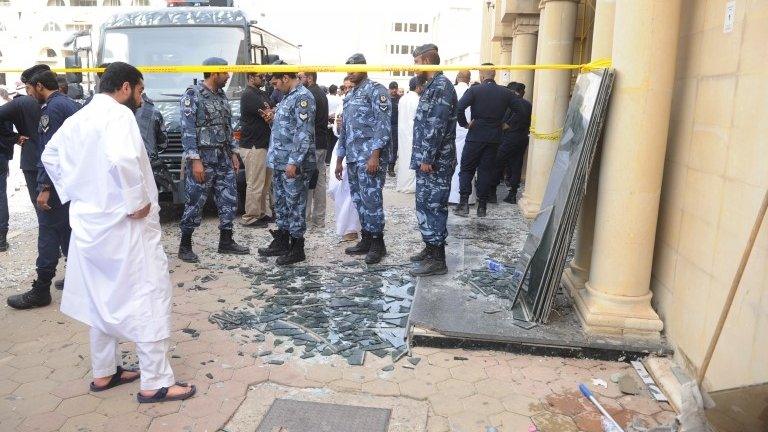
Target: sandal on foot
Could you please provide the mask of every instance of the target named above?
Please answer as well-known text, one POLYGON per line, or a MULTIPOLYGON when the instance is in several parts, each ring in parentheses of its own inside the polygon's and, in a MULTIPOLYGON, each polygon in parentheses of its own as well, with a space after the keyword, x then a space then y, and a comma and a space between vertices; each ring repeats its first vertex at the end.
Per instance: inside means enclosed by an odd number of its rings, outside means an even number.
POLYGON ((183 394, 172 396, 168 396, 169 387, 163 387, 156 391, 154 395, 150 396, 145 396, 140 393, 137 394, 137 399, 139 403, 153 403, 175 401, 179 400, 179 401, 188 399, 195 395, 196 391, 195 385, 190 385, 186 383, 178 383, 177 381, 176 385, 182 387, 188 387, 191 389, 183 394))
POLYGON ((106 385, 102 386, 96 386, 94 382, 90 382, 90 392, 99 392, 107 390, 115 387, 120 385, 130 383, 136 380, 141 376, 137 375, 131 378, 123 378, 122 376, 123 372, 139 372, 138 370, 130 369, 125 369, 120 366, 118 366, 115 374, 113 374, 110 380, 106 385))

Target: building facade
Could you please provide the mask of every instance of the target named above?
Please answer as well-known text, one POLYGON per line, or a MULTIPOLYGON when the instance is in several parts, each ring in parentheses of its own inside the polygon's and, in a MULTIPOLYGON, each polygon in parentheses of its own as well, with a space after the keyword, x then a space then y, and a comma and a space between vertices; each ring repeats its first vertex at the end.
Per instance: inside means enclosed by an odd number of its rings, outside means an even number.
MULTIPOLYGON (((663 332, 675 351, 675 360, 694 375, 698 373, 768 183, 766 124, 762 120, 768 113, 768 3, 763 1, 627 0, 477 0, 483 5, 481 60, 504 64, 584 63, 601 58, 612 58, 616 79, 604 134, 600 166, 594 170, 580 216, 575 257, 563 277, 584 326, 594 332, 657 338, 663 332)), ((711 391, 768 382, 768 243, 768 224, 764 221, 707 375, 704 388, 711 391)), ((512 71, 508 77, 534 88, 528 95, 533 100, 536 132, 552 132, 563 126, 573 75, 566 71, 539 71, 531 72, 512 71)), ((521 208, 527 218, 538 214, 558 143, 532 138, 527 161, 527 178, 521 208)))

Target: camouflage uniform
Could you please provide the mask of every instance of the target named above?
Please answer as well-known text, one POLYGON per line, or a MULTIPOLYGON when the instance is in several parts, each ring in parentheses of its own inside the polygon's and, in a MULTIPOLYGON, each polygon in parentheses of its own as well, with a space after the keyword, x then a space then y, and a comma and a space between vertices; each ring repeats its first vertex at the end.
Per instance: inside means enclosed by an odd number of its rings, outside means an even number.
POLYGON ((337 156, 341 158, 346 157, 348 168, 350 191, 360 218, 362 229, 372 234, 381 234, 384 229, 384 218, 382 190, 385 182, 389 151, 391 104, 387 89, 382 85, 366 79, 352 90, 344 99, 343 112, 343 126, 339 134, 337 145, 337 156), (372 152, 380 149, 378 173, 371 175, 366 172, 366 164, 372 152))
POLYGON ((272 181, 275 204, 276 223, 279 229, 286 231, 295 239, 303 238, 306 228, 306 208, 310 177, 317 164, 314 140, 315 101, 310 91, 300 84, 296 88, 286 95, 277 106, 273 121, 267 160, 268 165, 273 171, 272 181), (287 178, 285 171, 287 165, 295 165, 297 169, 297 176, 291 179, 287 178))
POLYGON ((195 229, 200 225, 203 207, 212 187, 214 191, 214 199, 218 210, 221 230, 232 230, 237 204, 236 180, 231 158, 236 146, 232 138, 231 111, 229 103, 223 90, 213 92, 201 83, 188 88, 180 101, 183 156, 185 161, 184 172, 187 199, 181 222, 182 231, 195 229), (197 182, 192 173, 191 159, 200 159, 204 166, 205 180, 202 184, 197 182))
POLYGON ((453 85, 440 71, 425 85, 425 89, 420 98, 415 115, 413 137, 413 149, 410 167, 416 171, 416 214, 423 240, 427 245, 440 246, 445 244, 447 229, 448 202, 451 180, 456 163, 455 135, 457 118, 456 113, 457 97, 453 85), (434 170, 432 173, 423 173, 420 169, 420 164, 431 164, 434 170))

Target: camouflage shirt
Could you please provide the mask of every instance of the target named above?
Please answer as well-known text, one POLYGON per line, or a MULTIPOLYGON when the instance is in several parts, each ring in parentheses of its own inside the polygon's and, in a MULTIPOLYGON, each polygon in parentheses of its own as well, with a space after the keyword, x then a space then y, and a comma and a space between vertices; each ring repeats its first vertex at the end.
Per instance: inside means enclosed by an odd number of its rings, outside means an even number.
POLYGON ((200 159, 198 150, 202 148, 227 148, 231 150, 236 149, 236 144, 233 139, 231 107, 223 89, 214 92, 201 83, 188 87, 185 93, 180 100, 181 117, 180 121, 181 125, 183 156, 187 159, 200 159))
POLYGON ((424 91, 420 97, 415 116, 413 135, 413 146, 410 169, 419 169, 420 164, 440 165, 445 164, 455 164, 456 160, 455 140, 457 116, 456 117, 457 96, 453 85, 442 72, 438 72, 431 80, 426 83, 424 91))
POLYGON ((386 160, 390 137, 391 123, 391 102, 387 89, 381 84, 365 79, 346 96, 343 104, 342 125, 337 144, 337 156, 341 158, 346 156, 347 163, 367 161, 374 150, 381 149, 380 157, 386 160))
POLYGON ((268 166, 275 170, 285 170, 287 165, 295 165, 303 171, 308 172, 316 168, 316 159, 314 139, 315 128, 314 124, 316 107, 314 98, 309 90, 300 84, 287 94, 277 106, 272 125, 268 155, 268 166))

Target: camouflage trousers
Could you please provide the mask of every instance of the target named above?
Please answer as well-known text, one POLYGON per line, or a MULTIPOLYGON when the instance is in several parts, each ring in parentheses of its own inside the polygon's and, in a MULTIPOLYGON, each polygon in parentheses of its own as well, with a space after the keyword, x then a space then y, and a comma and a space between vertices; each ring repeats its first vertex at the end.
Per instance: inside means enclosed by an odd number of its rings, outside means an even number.
POLYGON ((379 165, 378 171, 375 175, 371 175, 366 172, 366 161, 353 163, 347 163, 350 192, 360 219, 361 227, 365 231, 376 234, 383 233, 385 222, 383 207, 383 189, 386 177, 387 164, 383 163, 379 165))
POLYGON ((308 192, 311 173, 302 172, 292 179, 286 178, 285 171, 277 170, 273 170, 272 184, 275 206, 276 223, 279 229, 287 230, 293 238, 303 238, 306 230, 306 213, 308 192))
POLYGON ((434 246, 444 245, 448 234, 447 229, 448 205, 453 167, 448 164, 445 164, 432 173, 424 173, 417 169, 416 174, 415 207, 418 224, 424 242, 434 246))
POLYGON ((202 212, 208 196, 213 188, 215 203, 217 207, 219 216, 219 228, 223 230, 231 230, 237 207, 236 179, 231 160, 227 153, 219 149, 200 149, 199 154, 204 167, 205 178, 203 183, 198 183, 192 173, 192 161, 187 160, 184 168, 186 196, 185 208, 180 223, 182 231, 192 230, 200 226, 202 218, 202 212))

